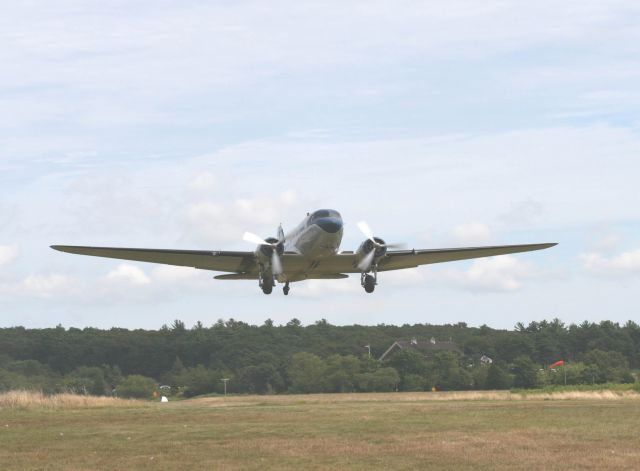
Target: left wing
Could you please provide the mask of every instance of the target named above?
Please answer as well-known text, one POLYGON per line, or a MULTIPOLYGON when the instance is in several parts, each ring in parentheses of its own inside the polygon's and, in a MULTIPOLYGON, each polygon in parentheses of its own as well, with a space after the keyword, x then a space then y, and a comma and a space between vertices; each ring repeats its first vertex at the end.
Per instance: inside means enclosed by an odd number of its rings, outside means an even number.
POLYGON ((388 252, 386 257, 381 261, 379 270, 391 270, 414 267, 421 265, 462 260, 517 253, 546 249, 558 245, 555 243, 545 243, 541 244, 531 244, 477 247, 461 248, 430 249, 424 250, 410 250, 394 251, 388 252))
MULTIPOLYGON (((386 271, 417 267, 422 265, 478 258, 546 249, 558 245, 554 243, 545 243, 543 244, 533 244, 456 248, 388 251, 386 255, 378 262, 378 271, 386 271)), ((355 253, 343 253, 322 259, 315 270, 325 273, 333 272, 344 273, 361 273, 357 265, 358 261, 355 253)))

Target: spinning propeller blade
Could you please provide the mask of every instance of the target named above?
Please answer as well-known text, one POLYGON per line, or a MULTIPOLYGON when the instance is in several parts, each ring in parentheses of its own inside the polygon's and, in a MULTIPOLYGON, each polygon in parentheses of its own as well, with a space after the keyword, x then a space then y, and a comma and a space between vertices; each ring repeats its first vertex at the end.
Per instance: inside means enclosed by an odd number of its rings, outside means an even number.
POLYGON ((366 222, 365 221, 361 221, 357 223, 357 225, 360 230, 365 236, 366 237, 372 241, 372 242, 377 243, 374 239, 373 234, 370 228, 366 222))
POLYGON ((243 235, 243 240, 247 241, 248 242, 260 245, 273 245, 271 244, 255 234, 249 232, 245 232, 243 235))
POLYGON ((278 254, 276 249, 274 247, 272 254, 271 263, 272 267, 272 271, 274 275, 278 275, 282 273, 282 267, 279 255, 278 254))
MULTIPOLYGON (((273 275, 278 275, 282 273, 282 266, 278 252, 277 247, 282 240, 277 241, 279 242, 272 243, 268 242, 257 235, 246 231, 243 235, 243 240, 252 243, 259 245, 264 245, 272 247, 271 263, 271 267, 273 275)), ((280 228, 279 233, 283 230, 280 228)))
POLYGON ((375 252, 375 247, 374 249, 367 253, 363 259, 358 263, 358 267, 361 271, 365 272, 369 271, 372 262, 374 258, 375 252))

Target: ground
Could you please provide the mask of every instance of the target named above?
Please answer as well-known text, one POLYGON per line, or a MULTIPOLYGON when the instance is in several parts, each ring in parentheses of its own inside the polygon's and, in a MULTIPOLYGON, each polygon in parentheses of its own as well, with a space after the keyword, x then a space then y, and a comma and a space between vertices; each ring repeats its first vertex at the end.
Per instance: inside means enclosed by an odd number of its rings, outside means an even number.
POLYGON ((53 469, 78 470, 273 469, 484 469, 488 470, 541 469, 636 469, 640 460, 640 395, 632 393, 584 393, 524 396, 507 393, 405 393, 219 397, 164 403, 152 403, 132 401, 28 406, 0 404, 0 470, 53 469))

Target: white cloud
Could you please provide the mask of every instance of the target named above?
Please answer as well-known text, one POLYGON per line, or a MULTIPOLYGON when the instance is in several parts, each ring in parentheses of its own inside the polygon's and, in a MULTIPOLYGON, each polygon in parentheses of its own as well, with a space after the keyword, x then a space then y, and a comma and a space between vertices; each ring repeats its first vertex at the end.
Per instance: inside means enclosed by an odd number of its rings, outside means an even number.
POLYGON ((188 282, 199 276, 198 270, 191 267, 187 267, 163 265, 160 265, 153 269, 152 274, 153 279, 160 282, 169 283, 188 282))
POLYGON ((491 230, 487 225, 480 223, 467 223, 456 226, 452 231, 452 235, 456 240, 459 243, 467 245, 476 244, 486 244, 491 238, 491 230))
POLYGON ((608 257, 596 252, 587 253, 580 255, 584 268, 590 273, 601 276, 609 276, 618 277, 636 275, 640 275, 640 249, 624 252, 614 256, 608 257))
POLYGON ((127 264, 120 264, 119 266, 107 274, 106 278, 111 281, 118 282, 124 282, 139 285, 151 284, 151 279, 147 276, 143 270, 136 266, 127 264))
POLYGON ((68 291, 75 283, 75 280, 71 277, 66 275, 53 273, 45 275, 33 274, 24 279, 19 287, 22 292, 28 296, 33 296, 47 298, 51 297, 62 292, 68 291))
POLYGON ((544 212, 544 208, 541 202, 528 198, 521 201, 511 203, 510 208, 498 217, 501 221, 509 225, 531 225, 540 219, 544 212))
POLYGON ((604 254, 605 253, 610 254, 619 249, 624 240, 622 233, 613 230, 608 226, 597 231, 596 236, 588 244, 588 249, 586 253, 604 254))
POLYGON ((226 204, 220 202, 204 201, 190 204, 186 209, 186 224, 183 237, 188 240, 209 246, 214 243, 227 244, 240 242, 243 232, 247 230, 251 232, 267 231, 262 237, 275 236, 278 224, 283 221, 285 213, 295 207, 298 201, 295 192, 288 190, 275 197, 263 196, 265 197, 238 198, 231 202, 226 204))
POLYGON ((13 261, 17 257, 18 251, 18 247, 14 245, 0 245, 0 266, 6 265, 13 261))
POLYGON ((538 276, 538 271, 530 264, 510 255, 499 256, 474 260, 469 268, 465 270, 453 269, 446 269, 435 275, 436 279, 452 286, 474 291, 486 292, 505 291, 514 291, 521 288, 524 280, 538 276))
POLYGON ((378 279, 380 283, 385 285, 388 283, 392 286, 402 286, 404 287, 424 284, 426 280, 425 272, 426 268, 422 267, 423 268, 411 268, 400 270, 395 270, 384 272, 380 272, 378 275, 378 279))
POLYGON ((219 183, 217 178, 212 172, 205 171, 195 176, 188 184, 188 188, 193 191, 200 192, 205 192, 209 191, 214 190, 219 183))
POLYGON ((342 294, 346 295, 355 293, 364 292, 359 283, 353 276, 345 279, 331 280, 321 280, 315 279, 307 280, 297 283, 291 284, 292 295, 308 298, 312 298, 325 297, 331 294, 342 294))

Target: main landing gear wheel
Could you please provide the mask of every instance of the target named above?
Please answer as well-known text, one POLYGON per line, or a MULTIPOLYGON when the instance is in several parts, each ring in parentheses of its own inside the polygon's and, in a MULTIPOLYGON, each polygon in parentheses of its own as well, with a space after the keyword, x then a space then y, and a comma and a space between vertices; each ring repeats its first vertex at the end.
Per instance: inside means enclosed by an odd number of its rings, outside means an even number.
POLYGON ((285 296, 289 294, 290 289, 289 284, 289 282, 286 282, 283 288, 283 292, 285 296))
POLYGON ((262 287, 263 293, 269 295, 267 294, 271 294, 273 289, 273 285, 270 283, 264 283, 262 287))
POLYGON ((375 290, 376 281, 375 277, 367 274, 364 277, 362 284, 364 288, 367 293, 371 293, 375 290))

